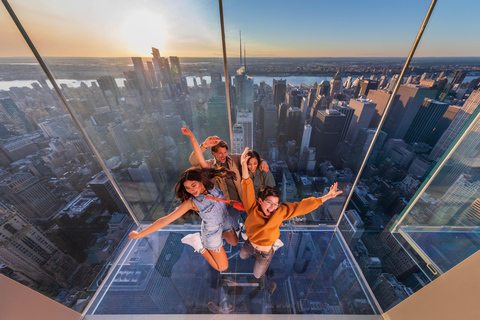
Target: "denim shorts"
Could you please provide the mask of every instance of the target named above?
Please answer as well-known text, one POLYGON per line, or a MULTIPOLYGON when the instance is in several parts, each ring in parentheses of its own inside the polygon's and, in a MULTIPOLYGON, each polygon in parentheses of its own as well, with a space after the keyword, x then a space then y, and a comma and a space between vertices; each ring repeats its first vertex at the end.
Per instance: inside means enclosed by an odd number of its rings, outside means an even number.
POLYGON ((221 225, 216 225, 212 226, 206 225, 202 222, 201 229, 201 233, 202 243, 205 248, 211 250, 216 250, 220 249, 223 245, 222 235, 223 233, 231 230, 233 226, 233 222, 232 217, 226 215, 225 219, 221 225))

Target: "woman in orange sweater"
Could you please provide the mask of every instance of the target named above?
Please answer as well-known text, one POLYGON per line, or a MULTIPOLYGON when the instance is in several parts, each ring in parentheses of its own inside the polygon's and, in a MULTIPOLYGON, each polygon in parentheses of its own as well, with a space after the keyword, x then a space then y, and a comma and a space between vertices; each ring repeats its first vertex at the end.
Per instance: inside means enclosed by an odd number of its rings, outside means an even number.
POLYGON ((280 197, 276 189, 272 187, 266 187, 260 190, 257 201, 255 198, 254 186, 249 174, 247 163, 249 158, 247 147, 241 156, 242 174, 243 204, 248 215, 245 223, 246 232, 248 239, 241 248, 239 256, 243 259, 247 259, 250 255, 254 255, 255 260, 253 273, 256 278, 261 278, 268 268, 274 253, 273 245, 280 235, 280 226, 282 222, 296 216, 304 215, 314 210, 324 203, 326 200, 334 198, 343 192, 337 190, 337 183, 334 183, 327 194, 318 198, 311 197, 295 203, 280 203, 280 197))

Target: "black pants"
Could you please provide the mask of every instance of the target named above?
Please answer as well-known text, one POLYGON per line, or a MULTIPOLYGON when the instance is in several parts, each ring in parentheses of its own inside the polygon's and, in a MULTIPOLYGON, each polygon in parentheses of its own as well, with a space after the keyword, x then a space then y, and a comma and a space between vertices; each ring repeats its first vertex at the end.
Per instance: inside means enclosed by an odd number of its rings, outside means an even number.
POLYGON ((256 278, 260 278, 264 275, 268 268, 275 252, 272 247, 269 252, 260 251, 254 248, 248 239, 243 245, 240 251, 239 255, 241 259, 246 259, 252 255, 253 255, 255 260, 254 263, 253 273, 256 278))

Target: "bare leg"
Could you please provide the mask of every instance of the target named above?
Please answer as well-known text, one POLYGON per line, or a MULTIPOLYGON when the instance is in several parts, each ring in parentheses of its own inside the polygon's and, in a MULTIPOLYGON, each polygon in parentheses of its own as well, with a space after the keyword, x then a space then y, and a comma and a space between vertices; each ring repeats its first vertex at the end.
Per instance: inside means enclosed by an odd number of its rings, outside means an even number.
POLYGON ((201 253, 210 265, 215 269, 219 271, 223 271, 227 269, 228 267, 228 259, 225 251, 223 247, 221 247, 219 251, 213 250, 205 249, 203 253, 201 253))
POLYGON ((233 246, 235 246, 238 244, 239 240, 237 235, 234 229, 232 228, 231 230, 223 233, 222 235, 225 239, 227 243, 233 246))

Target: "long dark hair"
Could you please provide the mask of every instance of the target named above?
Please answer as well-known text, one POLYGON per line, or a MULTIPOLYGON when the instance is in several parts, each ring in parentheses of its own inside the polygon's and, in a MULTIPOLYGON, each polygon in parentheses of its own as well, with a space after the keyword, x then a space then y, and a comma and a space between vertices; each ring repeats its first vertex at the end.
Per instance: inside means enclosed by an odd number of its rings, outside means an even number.
POLYGON ((249 150, 246 155, 250 157, 247 162, 247 166, 248 164, 253 158, 257 159, 257 169, 258 167, 259 166, 261 161, 260 160, 260 156, 257 152, 253 150, 249 150))
MULTIPOLYGON (((236 181, 236 175, 234 172, 227 169, 223 167, 217 168, 191 168, 185 171, 181 176, 175 187, 175 193, 178 199, 183 202, 193 197, 191 194, 187 192, 184 186, 185 181, 194 181, 201 182, 205 186, 206 190, 211 190, 214 186, 213 179, 217 177, 224 178, 230 178, 236 181)), ((197 214, 192 209, 183 216, 184 218, 192 214, 197 214)))

